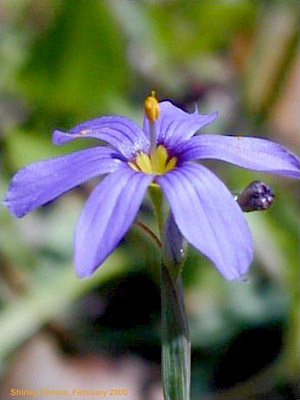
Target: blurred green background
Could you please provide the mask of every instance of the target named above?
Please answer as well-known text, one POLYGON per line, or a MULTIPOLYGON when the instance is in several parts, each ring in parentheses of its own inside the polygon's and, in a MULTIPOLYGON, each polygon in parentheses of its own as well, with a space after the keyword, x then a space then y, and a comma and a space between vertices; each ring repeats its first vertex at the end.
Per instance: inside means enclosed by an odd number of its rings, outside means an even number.
MULTIPOLYGON (((67 129, 84 120, 107 114, 125 115, 142 124, 143 100, 151 88, 155 88, 160 99, 170 98, 175 104, 192 111, 197 103, 200 113, 219 111, 219 118, 205 132, 268 137, 296 153, 298 149, 298 1, 292 1, 93 1, 31 1, 1 0, 2 32, 1 50, 2 60, 1 142, 3 151, 3 171, 2 188, 4 193, 13 174, 20 168, 34 161, 66 153, 95 143, 80 142, 60 148, 51 145, 51 131, 56 128, 67 129)), ((2 397, 8 400, 10 388, 59 390, 77 387, 86 389, 121 388, 129 393, 108 398, 161 400, 160 373, 160 319, 159 256, 153 243, 134 227, 118 248, 91 280, 77 280, 72 265, 72 242, 75 223, 94 182, 90 182, 20 220, 15 220, 2 208, 1 350, 2 354, 2 397)), ((297 247, 299 195, 297 181, 247 171, 217 162, 208 165, 223 179, 233 193, 240 192, 251 180, 263 180, 272 186, 276 194, 275 204, 268 212, 246 214, 255 242, 255 259, 246 283, 225 282, 210 263, 190 249, 184 272, 184 290, 192 342, 192 399, 271 399, 298 398, 296 394, 298 325, 298 258, 297 247)), ((140 213, 142 220, 156 229, 150 203, 146 200, 140 213)), ((61 398, 46 395, 34 398, 61 398)))

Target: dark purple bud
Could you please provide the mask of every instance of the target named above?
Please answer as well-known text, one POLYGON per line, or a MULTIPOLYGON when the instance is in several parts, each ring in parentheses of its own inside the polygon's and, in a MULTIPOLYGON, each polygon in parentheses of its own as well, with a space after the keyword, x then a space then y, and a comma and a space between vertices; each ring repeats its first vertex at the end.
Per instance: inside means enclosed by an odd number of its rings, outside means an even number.
POLYGON ((259 211, 266 210, 270 208, 275 196, 273 191, 270 186, 267 185, 263 182, 258 181, 254 181, 248 185, 236 198, 237 201, 241 208, 244 212, 259 211))

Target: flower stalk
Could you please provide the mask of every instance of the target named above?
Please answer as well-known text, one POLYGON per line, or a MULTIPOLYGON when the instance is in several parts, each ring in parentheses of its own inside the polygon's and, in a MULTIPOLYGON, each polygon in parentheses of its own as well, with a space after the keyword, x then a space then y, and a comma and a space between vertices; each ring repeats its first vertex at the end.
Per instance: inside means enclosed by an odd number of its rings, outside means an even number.
POLYGON ((161 191, 159 186, 155 185, 151 185, 150 187, 149 185, 149 195, 152 202, 155 213, 157 220, 157 221, 159 232, 162 236, 163 226, 163 196, 162 191, 161 191))
POLYGON ((177 227, 171 213, 165 223, 164 227, 162 245, 161 288, 161 316, 162 366, 162 375, 164 398, 166 400, 190 400, 191 346, 189 336, 188 324, 184 305, 181 274, 185 257, 184 248, 184 240, 177 227))
POLYGON ((144 104, 145 114, 147 117, 149 122, 150 150, 150 154, 154 152, 156 147, 157 138, 156 137, 156 130, 155 121, 158 119, 159 115, 159 106, 155 91, 153 89, 150 94, 145 100, 144 104))
POLYGON ((161 266, 161 327, 162 361, 161 363, 164 400, 190 400, 191 346, 189 336, 188 324, 184 305, 181 274, 183 265, 185 260, 185 241, 176 224, 173 216, 171 212, 164 222, 163 215, 163 200, 162 193, 159 187, 154 186, 150 186, 150 195, 155 211, 160 233, 162 240, 160 249, 162 261, 161 266))
POLYGON ((191 359, 191 347, 189 337, 188 326, 183 299, 181 276, 176 283, 172 280, 166 265, 162 264, 161 271, 161 284, 162 328, 161 332, 162 348, 162 375, 164 398, 166 400, 190 400, 190 381, 191 359))

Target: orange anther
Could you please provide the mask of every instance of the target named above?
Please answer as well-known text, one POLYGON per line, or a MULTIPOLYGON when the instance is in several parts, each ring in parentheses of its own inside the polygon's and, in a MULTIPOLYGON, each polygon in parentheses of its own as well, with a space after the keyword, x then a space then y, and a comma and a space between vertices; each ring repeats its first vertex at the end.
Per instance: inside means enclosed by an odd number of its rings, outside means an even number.
POLYGON ((155 91, 152 90, 150 95, 146 98, 144 103, 145 113, 149 121, 153 123, 154 122, 156 121, 159 116, 159 105, 158 101, 156 97, 155 91))

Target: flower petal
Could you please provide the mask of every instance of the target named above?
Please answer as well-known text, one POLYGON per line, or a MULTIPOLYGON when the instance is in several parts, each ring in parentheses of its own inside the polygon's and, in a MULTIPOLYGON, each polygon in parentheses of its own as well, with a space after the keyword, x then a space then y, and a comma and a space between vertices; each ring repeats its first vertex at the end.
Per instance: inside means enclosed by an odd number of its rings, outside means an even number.
POLYGON ((78 138, 92 138, 104 141, 116 148, 123 155, 129 160, 138 151, 147 151, 149 147, 149 141, 139 126, 129 119, 125 117, 113 116, 104 117, 93 119, 80 124, 76 126, 67 132, 63 132, 59 130, 55 130, 53 133, 52 140, 55 145, 60 145, 78 138))
POLYGON ((123 162, 116 158, 119 154, 114 150, 105 147, 97 147, 80 151, 68 155, 31 164, 18 172, 13 178, 9 187, 4 205, 8 208, 11 214, 16 217, 22 217, 30 211, 49 202, 62 194, 87 180, 102 174, 115 171, 123 162))
POLYGON ((231 163, 245 168, 287 176, 294 178, 299 178, 299 161, 296 157, 281 146, 269 140, 259 138, 210 135, 200 135, 189 140, 189 141, 177 147, 176 152, 181 161, 187 161, 203 159, 217 159, 231 163))
MULTIPOLYGON (((194 113, 188 113, 177 107, 168 101, 159 102, 159 118, 155 121, 155 125, 157 134, 157 140, 158 144, 163 144, 170 149, 174 146, 185 141, 195 134, 200 129, 214 121, 217 117, 218 113, 208 114, 209 115, 194 113)), ((149 138, 149 122, 146 117, 144 120, 144 131, 149 138)))
POLYGON ((184 237, 199 251, 208 257, 215 265, 221 274, 228 280, 239 279, 247 270, 253 258, 253 244, 251 235, 241 210, 224 184, 211 172, 203 166, 195 164, 185 164, 165 175, 156 178, 164 193, 169 203, 177 225, 184 237))
POLYGON ((75 236, 74 263, 77 274, 81 277, 88 277, 96 270, 115 248, 131 226, 140 206, 147 188, 153 178, 151 175, 147 175, 134 171, 124 164, 119 170, 105 178, 95 189, 87 201, 77 224, 75 236))

